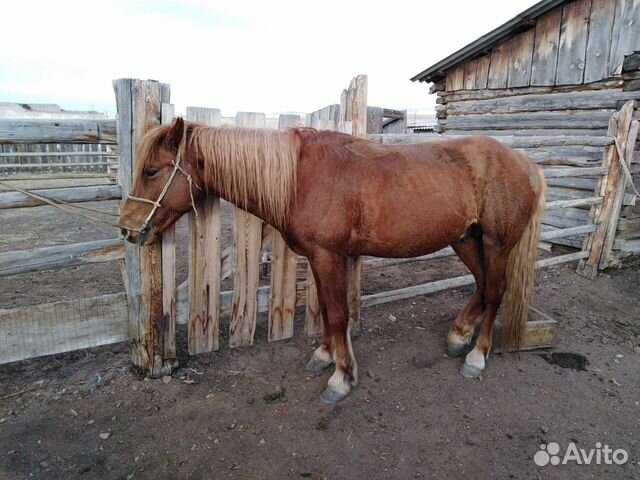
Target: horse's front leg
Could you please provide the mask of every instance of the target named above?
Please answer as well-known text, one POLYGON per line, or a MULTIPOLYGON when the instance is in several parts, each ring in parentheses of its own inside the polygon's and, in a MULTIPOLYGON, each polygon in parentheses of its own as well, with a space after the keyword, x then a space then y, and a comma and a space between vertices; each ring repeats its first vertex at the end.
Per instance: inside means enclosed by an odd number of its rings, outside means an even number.
POLYGON ((327 387, 321 396, 322 400, 331 404, 338 403, 346 397, 357 383, 357 364, 354 357, 348 328, 347 279, 347 258, 325 251, 320 251, 313 254, 309 260, 315 277, 323 315, 325 338, 321 347, 314 352, 313 362, 316 357, 321 361, 326 361, 326 352, 329 347, 332 359, 335 363, 335 370, 328 383, 327 387))
POLYGON ((306 366, 306 370, 319 374, 329 367, 334 363, 332 340, 329 329, 327 327, 327 310, 326 306, 320 285, 321 280, 317 276, 314 269, 312 269, 315 281, 319 308, 321 316, 323 320, 323 338, 322 343, 314 352, 306 366))

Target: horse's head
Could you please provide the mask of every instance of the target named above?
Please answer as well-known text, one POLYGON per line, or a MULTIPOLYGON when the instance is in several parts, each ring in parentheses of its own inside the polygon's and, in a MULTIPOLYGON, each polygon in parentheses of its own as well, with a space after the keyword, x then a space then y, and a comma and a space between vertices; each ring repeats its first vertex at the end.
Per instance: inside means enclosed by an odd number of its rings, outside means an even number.
POLYGON ((155 243, 160 233, 173 223, 183 214, 190 210, 201 194, 202 182, 194 162, 187 156, 186 139, 186 126, 181 118, 177 118, 170 126, 161 126, 153 129, 146 133, 139 146, 132 190, 122 206, 119 222, 124 237, 130 242, 142 245, 155 243))

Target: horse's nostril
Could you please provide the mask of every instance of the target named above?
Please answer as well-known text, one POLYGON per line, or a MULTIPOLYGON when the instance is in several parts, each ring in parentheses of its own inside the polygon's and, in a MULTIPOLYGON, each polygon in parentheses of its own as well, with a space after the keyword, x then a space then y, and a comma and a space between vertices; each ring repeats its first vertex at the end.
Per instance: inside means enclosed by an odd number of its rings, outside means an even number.
POLYGON ((124 239, 125 238, 126 238, 128 234, 128 230, 124 228, 121 228, 121 233, 124 239))

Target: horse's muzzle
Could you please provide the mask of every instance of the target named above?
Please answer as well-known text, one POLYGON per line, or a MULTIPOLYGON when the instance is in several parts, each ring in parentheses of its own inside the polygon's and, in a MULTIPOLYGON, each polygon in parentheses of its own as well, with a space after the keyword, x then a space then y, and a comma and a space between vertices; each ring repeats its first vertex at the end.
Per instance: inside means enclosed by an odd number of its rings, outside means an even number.
POLYGON ((146 227, 139 232, 132 231, 125 228, 121 228, 121 233, 123 237, 127 242, 140 245, 144 245, 146 241, 149 236, 150 231, 150 227, 146 227))

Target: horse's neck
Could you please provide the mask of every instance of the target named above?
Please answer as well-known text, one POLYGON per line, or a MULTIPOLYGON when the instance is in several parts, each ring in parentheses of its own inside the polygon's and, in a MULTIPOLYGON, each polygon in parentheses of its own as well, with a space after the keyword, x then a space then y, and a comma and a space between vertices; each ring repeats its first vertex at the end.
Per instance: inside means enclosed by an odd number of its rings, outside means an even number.
MULTIPOLYGON (((232 156, 225 158, 221 157, 221 152, 216 152, 216 156, 210 159, 200 158, 196 160, 199 166, 198 171, 207 194, 217 196, 258 217, 276 227, 278 223, 268 211, 264 211, 260 207, 259 201, 257 197, 257 192, 253 189, 247 189, 246 204, 242 201, 239 201, 237 193, 233 191, 234 186, 231 181, 229 176, 221 175, 211 176, 206 174, 204 170, 207 162, 214 162, 214 168, 218 168, 215 164, 224 162, 227 166, 232 165, 239 165, 237 159, 232 156)), ((262 173, 258 172, 258 178, 263 177, 262 173)), ((267 166, 262 164, 261 166, 264 170, 267 166)))

